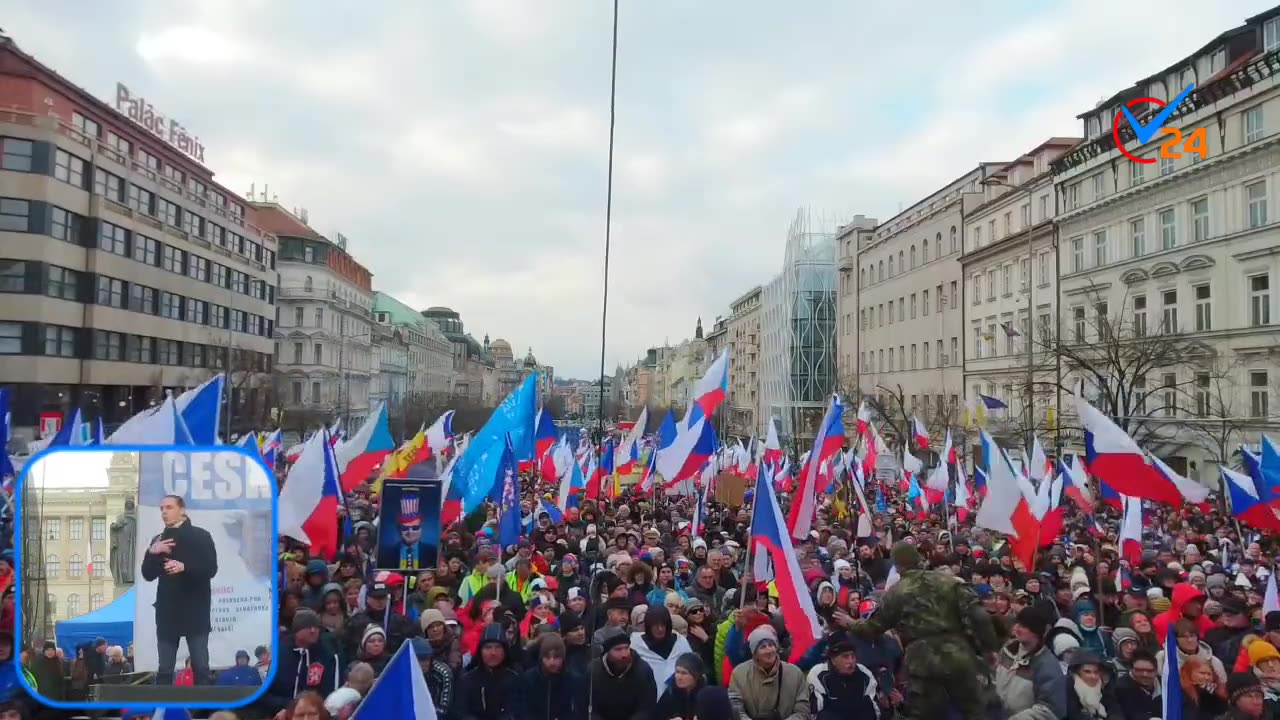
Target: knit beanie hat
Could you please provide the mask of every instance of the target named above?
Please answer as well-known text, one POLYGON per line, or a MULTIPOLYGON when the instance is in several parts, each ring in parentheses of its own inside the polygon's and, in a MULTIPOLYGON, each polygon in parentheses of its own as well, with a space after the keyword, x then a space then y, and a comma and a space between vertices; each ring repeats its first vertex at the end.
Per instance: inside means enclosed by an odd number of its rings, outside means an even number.
POLYGON ((1017 623, 1039 637, 1043 638, 1047 632, 1048 626, 1048 622, 1044 615, 1039 609, 1034 606, 1029 606, 1020 611, 1015 618, 1017 623))
POLYGON ((696 653, 691 652, 680 655, 676 660, 676 668, 684 670, 700 680, 705 677, 705 665, 701 657, 696 653))
POLYGON ((540 659, 550 656, 564 657, 566 653, 566 646, 561 636, 554 633, 549 633, 538 638, 537 642, 538 646, 538 654, 540 659))
POLYGON ((374 636, 381 636, 385 643, 386 637, 386 632, 381 626, 371 623, 364 630, 361 641, 361 649, 363 649, 365 644, 374 636))
POLYGON ((1235 703, 1240 697, 1251 692, 1262 692, 1261 680, 1252 672, 1235 672, 1230 674, 1227 684, 1228 698, 1231 703, 1235 703))
POLYGON ((764 624, 751 631, 748 637, 748 646, 753 656, 764 643, 771 643, 776 646, 777 642, 777 636, 776 632, 772 626, 768 624, 764 624))
POLYGON ((1258 639, 1249 645, 1247 650, 1251 666, 1255 667, 1262 661, 1274 659, 1280 659, 1280 653, 1275 646, 1264 640, 1258 639))

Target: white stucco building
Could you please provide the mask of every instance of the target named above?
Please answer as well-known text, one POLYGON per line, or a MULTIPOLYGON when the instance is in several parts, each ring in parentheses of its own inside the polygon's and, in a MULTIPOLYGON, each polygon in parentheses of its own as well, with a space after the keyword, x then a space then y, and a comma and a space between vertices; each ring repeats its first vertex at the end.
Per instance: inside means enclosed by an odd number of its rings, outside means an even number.
MULTIPOLYGON (((1145 378, 1146 401, 1129 411, 1136 420, 1156 414, 1158 431, 1149 447, 1178 470, 1209 484, 1217 484, 1216 452, 1196 430, 1225 415, 1240 427, 1230 440, 1256 445, 1261 431, 1275 432, 1278 419, 1275 399, 1280 363, 1279 302, 1280 258, 1280 100, 1274 79, 1280 68, 1280 7, 1212 38, 1201 50, 1122 90, 1080 116, 1086 142, 1053 163, 1061 213, 1059 226, 1063 331, 1082 343, 1096 342, 1102 319, 1118 332, 1141 335, 1166 334, 1179 346, 1178 363, 1153 369, 1145 378), (1196 88, 1165 123, 1186 137, 1203 139, 1204 156, 1173 144, 1180 157, 1159 157, 1165 134, 1142 146, 1133 136, 1127 121, 1121 123, 1123 148, 1149 165, 1129 160, 1117 148, 1111 130, 1120 107, 1142 96, 1171 100, 1192 83, 1196 88)), ((1151 105, 1139 105, 1133 109, 1143 118, 1151 105)))

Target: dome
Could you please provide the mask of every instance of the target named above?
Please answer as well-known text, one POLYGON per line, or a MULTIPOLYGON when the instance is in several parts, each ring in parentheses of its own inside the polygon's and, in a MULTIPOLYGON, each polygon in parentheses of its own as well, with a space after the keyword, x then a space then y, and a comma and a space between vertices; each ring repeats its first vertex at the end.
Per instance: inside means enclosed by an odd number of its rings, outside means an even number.
POLYGON ((514 362, 514 356, 512 348, 509 342, 500 338, 492 341, 490 345, 490 351, 495 361, 505 361, 514 362))
POLYGON ((531 348, 530 348, 523 362, 526 368, 534 368, 538 365, 535 357, 533 356, 531 348))

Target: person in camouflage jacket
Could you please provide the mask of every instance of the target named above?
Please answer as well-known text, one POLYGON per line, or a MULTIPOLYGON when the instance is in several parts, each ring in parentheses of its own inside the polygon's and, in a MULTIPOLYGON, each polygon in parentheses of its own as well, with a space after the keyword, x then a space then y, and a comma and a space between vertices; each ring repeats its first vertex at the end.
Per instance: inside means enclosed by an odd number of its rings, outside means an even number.
POLYGON ((873 638, 895 630, 905 650, 904 667, 907 677, 904 718, 934 719, 947 716, 952 708, 965 720, 984 718, 985 688, 989 683, 991 667, 985 658, 1000 648, 990 616, 984 611, 972 589, 949 575, 922 569, 922 559, 914 545, 900 541, 893 548, 892 557, 901 578, 885 595, 878 609, 869 618, 855 622, 851 631, 863 637, 873 638))

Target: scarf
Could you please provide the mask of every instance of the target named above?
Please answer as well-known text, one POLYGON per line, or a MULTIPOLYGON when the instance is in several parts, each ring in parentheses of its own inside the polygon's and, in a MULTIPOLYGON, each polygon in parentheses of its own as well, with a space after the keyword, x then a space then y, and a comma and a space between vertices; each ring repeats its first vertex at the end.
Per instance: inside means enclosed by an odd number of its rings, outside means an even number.
POLYGON ((1101 683, 1096 686, 1089 686, 1080 676, 1075 676, 1073 680, 1075 692, 1083 710, 1091 718, 1107 718, 1107 713, 1103 703, 1103 687, 1101 683))

